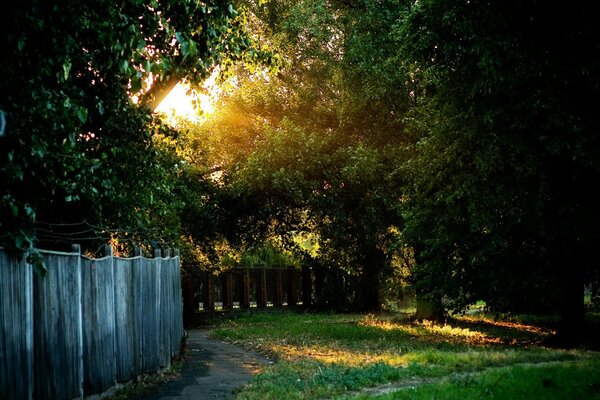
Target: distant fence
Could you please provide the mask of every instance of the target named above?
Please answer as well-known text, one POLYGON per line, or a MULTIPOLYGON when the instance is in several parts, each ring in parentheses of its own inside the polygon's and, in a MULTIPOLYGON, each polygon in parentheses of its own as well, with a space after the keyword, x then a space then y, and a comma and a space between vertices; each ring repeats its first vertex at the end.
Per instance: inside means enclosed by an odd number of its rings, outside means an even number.
POLYGON ((152 259, 139 256, 128 258, 113 257, 109 246, 105 258, 93 259, 82 256, 77 245, 72 253, 40 251, 48 268, 46 277, 38 276, 24 260, 10 256, 0 248, 0 399, 71 399, 104 392, 119 383, 127 382, 142 374, 155 372, 169 365, 173 357, 179 354, 183 333, 179 254, 177 250, 172 258, 168 253, 163 259, 158 249, 152 259))
POLYGON ((184 280, 183 294, 184 300, 184 318, 187 324, 192 325, 196 323, 196 317, 200 317, 204 314, 226 311, 288 307, 317 308, 331 306, 331 297, 339 296, 345 291, 352 290, 351 283, 347 275, 339 271, 315 268, 304 266, 301 270, 293 267, 279 268, 252 268, 238 267, 218 273, 204 272, 199 273, 196 280, 184 280))
MULTIPOLYGON (((190 280, 184 288, 184 301, 187 311, 191 312, 202 311, 216 311, 236 309, 263 308, 270 306, 295 306, 299 304, 307 303, 307 299, 302 297, 302 271, 292 268, 235 268, 230 270, 216 274, 205 272, 199 273, 199 282, 192 283, 190 280)), ((309 279, 304 275, 305 282, 309 279)))

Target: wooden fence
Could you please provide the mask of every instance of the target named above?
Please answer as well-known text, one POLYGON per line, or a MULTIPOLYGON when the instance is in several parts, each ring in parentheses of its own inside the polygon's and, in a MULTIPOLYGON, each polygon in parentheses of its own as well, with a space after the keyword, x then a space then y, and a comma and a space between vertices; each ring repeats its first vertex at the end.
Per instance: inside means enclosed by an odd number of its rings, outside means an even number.
POLYGON ((295 306, 299 304, 310 303, 306 298, 302 298, 301 284, 303 275, 300 270, 292 268, 234 268, 234 269, 216 274, 205 272, 200 273, 199 282, 189 282, 184 289, 184 303, 190 307, 189 312, 204 311, 213 311, 255 308, 264 308, 270 306, 295 306))
POLYGON ((183 294, 184 308, 184 321, 186 325, 191 326, 202 320, 202 315, 237 310, 277 308, 281 307, 324 308, 333 307, 332 298, 353 290, 352 283, 348 276, 340 271, 304 266, 301 270, 293 267, 281 268, 250 268, 238 267, 220 273, 204 272, 199 273, 197 278, 184 280, 183 294))
POLYGON ((179 254, 176 250, 173 258, 167 253, 163 259, 158 249, 152 259, 139 256, 128 258, 113 257, 109 246, 105 258, 93 259, 82 256, 77 245, 72 253, 40 251, 49 271, 44 278, 33 272, 30 265, 0 249, 0 399, 73 399, 104 392, 119 383, 127 382, 142 374, 155 372, 169 365, 173 357, 179 354, 183 333, 179 254))

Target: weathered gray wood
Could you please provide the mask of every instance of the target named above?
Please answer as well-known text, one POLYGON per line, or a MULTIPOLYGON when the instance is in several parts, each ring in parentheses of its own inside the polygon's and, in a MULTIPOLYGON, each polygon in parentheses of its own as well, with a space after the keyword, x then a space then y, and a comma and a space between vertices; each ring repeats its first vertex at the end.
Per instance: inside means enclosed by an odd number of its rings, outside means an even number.
POLYGON ((174 257, 171 262, 173 263, 173 276, 172 280, 173 290, 173 302, 174 306, 173 315, 171 319, 173 323, 173 326, 171 342, 171 358, 179 354, 181 350, 181 342, 184 336, 183 317, 183 301, 182 294, 180 254, 178 249, 175 249, 174 253, 174 257))
POLYGON ((130 300, 133 304, 134 317, 131 326, 133 329, 132 335, 133 345, 133 357, 134 361, 133 370, 133 375, 136 376, 143 374, 143 340, 144 320, 145 318, 143 306, 143 292, 144 288, 143 283, 143 267, 142 263, 143 257, 136 257, 132 265, 132 290, 130 300))
POLYGON ((34 275, 30 266, 22 261, 12 260, 0 248, 0 399, 72 399, 103 392, 117 382, 126 382, 143 373, 151 373, 170 363, 172 357, 179 353, 183 329, 179 254, 174 252, 175 258, 147 259, 140 256, 126 259, 114 258, 108 248, 104 258, 92 260, 81 256, 78 247, 76 253, 42 252, 48 269, 47 277, 34 275))
POLYGON ((115 324, 115 335, 116 378, 118 382, 126 382, 134 378, 139 372, 136 361, 137 352, 136 339, 136 314, 135 309, 136 303, 134 295, 134 270, 136 263, 136 259, 132 260, 115 258, 113 262, 114 288, 115 324))
POLYGON ((33 322, 32 299, 32 267, 16 256, 9 257, 4 251, 0 249, 0 388, 0 398, 8 400, 19 399, 33 399, 33 322))
POLYGON ((140 271, 141 277, 140 282, 141 286, 139 295, 141 296, 141 309, 135 311, 143 313, 137 317, 141 318, 142 355, 142 373, 152 373, 158 370, 158 351, 159 347, 158 336, 159 329, 158 320, 159 270, 157 267, 156 259, 151 259, 141 258, 141 266, 140 271))
POLYGON ((83 376, 82 349, 83 345, 82 324, 80 255, 66 255, 44 254, 44 260, 48 268, 45 278, 35 274, 33 279, 34 307, 34 354, 35 360, 34 399, 70 399, 83 396, 83 376))
POLYGON ((172 310, 171 309, 171 286, 169 281, 170 267, 168 258, 156 258, 155 261, 158 269, 159 277, 159 287, 160 293, 157 299, 159 301, 158 306, 159 344, 159 363, 160 367, 165 367, 169 365, 171 360, 170 353, 170 319, 172 310))
POLYGON ((117 373, 117 366, 115 349, 116 343, 116 314, 117 308, 114 301, 115 293, 115 287, 113 263, 113 256, 95 260, 87 259, 82 259, 83 309, 85 320, 83 329, 84 333, 84 392, 88 394, 101 393, 115 385, 117 373))

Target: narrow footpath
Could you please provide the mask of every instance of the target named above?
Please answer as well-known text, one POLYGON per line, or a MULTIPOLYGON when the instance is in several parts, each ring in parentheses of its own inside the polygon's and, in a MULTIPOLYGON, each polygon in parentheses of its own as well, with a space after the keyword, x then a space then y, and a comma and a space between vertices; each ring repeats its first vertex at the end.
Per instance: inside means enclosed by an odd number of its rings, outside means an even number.
POLYGON ((179 378, 173 381, 161 385, 156 392, 139 398, 139 400, 219 400, 232 398, 235 390, 241 387, 250 380, 253 375, 257 373, 260 366, 272 363, 269 359, 256 353, 250 352, 239 347, 222 341, 209 338, 205 330, 189 330, 187 339, 188 359, 179 378))

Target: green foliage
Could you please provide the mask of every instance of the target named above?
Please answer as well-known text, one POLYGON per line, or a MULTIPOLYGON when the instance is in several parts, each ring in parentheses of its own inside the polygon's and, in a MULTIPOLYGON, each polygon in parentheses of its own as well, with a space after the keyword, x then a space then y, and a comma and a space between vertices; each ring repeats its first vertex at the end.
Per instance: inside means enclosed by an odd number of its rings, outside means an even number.
POLYGON ((403 209, 406 224, 403 233, 406 242, 417 250, 415 281, 421 290, 447 296, 458 309, 480 298, 485 298, 489 306, 499 309, 553 311, 580 315, 584 275, 593 269, 593 245, 598 239, 599 218, 594 208, 599 199, 588 188, 599 176, 598 116, 589 105, 598 101, 598 60, 596 54, 585 49, 594 47, 598 39, 597 11, 583 4, 546 6, 534 1, 478 3, 429 0, 414 2, 396 30, 401 46, 399 54, 406 70, 411 72, 417 88, 415 95, 417 106, 409 114, 411 124, 419 139, 414 148, 415 156, 402 167, 409 177, 410 202, 403 209))
POLYGON ((286 268, 292 266, 299 266, 300 260, 291 253, 285 252, 279 249, 269 242, 267 242, 260 246, 248 249, 244 253, 241 257, 240 265, 246 267, 278 268, 286 268))
POLYGON ((6 129, 0 140, 0 180, 2 184, 0 206, 0 243, 13 248, 26 248, 34 242, 78 241, 105 240, 111 236, 139 243, 148 239, 167 245, 177 238, 183 201, 173 195, 185 170, 172 146, 156 142, 155 136, 172 137, 175 133, 160 123, 146 108, 163 86, 174 80, 202 81, 212 69, 248 59, 247 51, 252 50, 254 63, 273 61, 267 65, 276 68, 276 63, 268 50, 257 45, 245 30, 243 15, 228 2, 219 0, 204 2, 155 0, 151 2, 130 0, 117 4, 105 1, 77 3, 62 1, 50 3, 33 0, 17 4, 4 12, 2 28, 0 107, 6 114, 6 129), (57 238, 46 226, 64 227, 83 221, 95 227, 91 233, 81 234, 70 231, 57 238), (141 98, 137 105, 130 99, 134 94, 141 98), (154 80, 149 88, 147 82, 151 75, 154 80), (48 225, 39 229, 40 221, 48 225))

